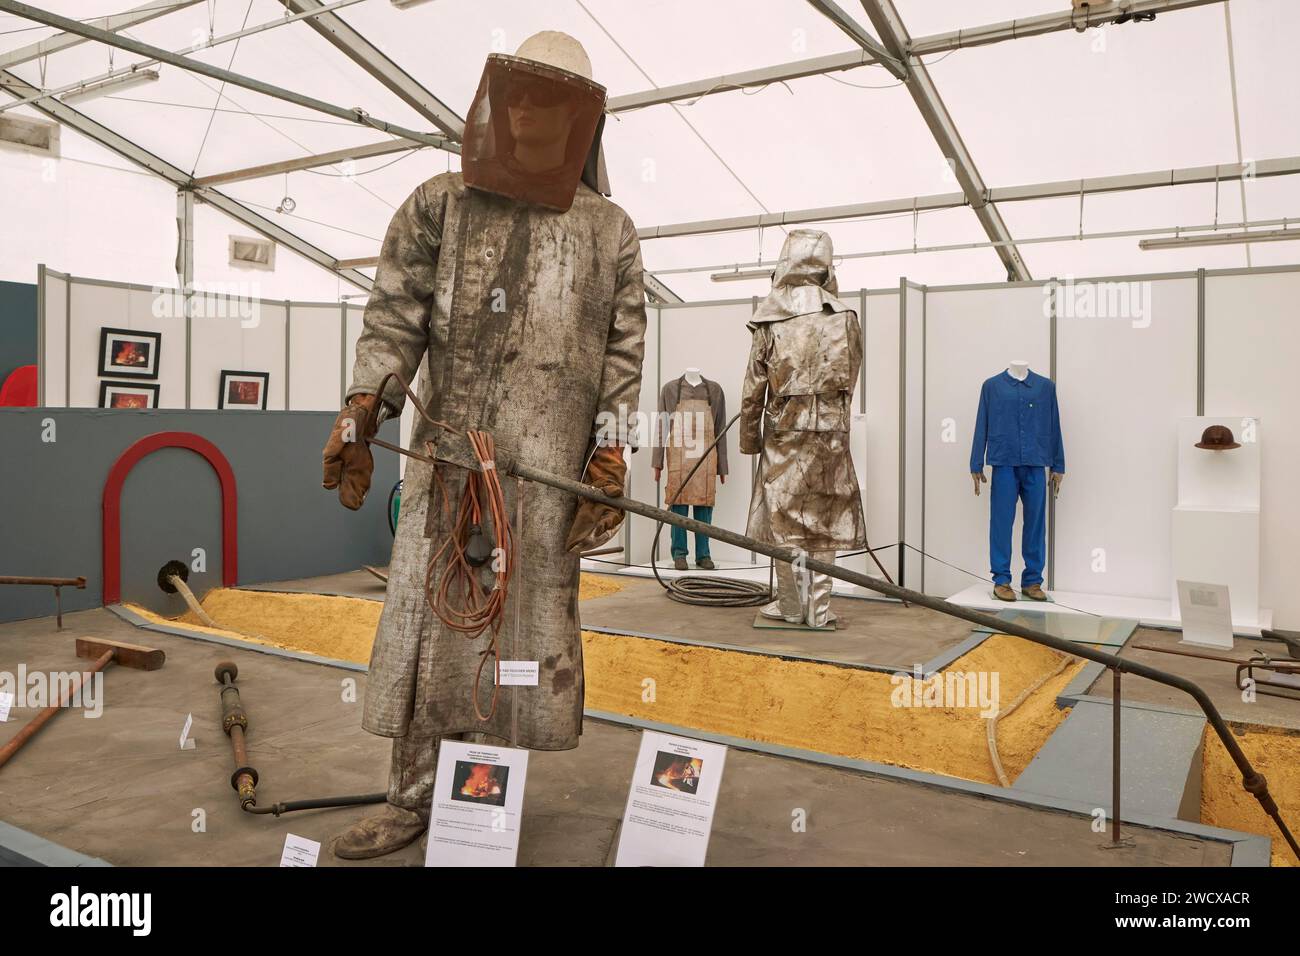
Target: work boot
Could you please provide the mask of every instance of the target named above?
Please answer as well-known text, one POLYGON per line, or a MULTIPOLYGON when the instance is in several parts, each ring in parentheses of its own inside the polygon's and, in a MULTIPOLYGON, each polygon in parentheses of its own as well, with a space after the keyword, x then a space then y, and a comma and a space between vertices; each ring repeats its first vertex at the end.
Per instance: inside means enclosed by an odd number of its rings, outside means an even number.
POLYGON ((678 556, 674 558, 674 568, 679 571, 686 571, 688 567, 687 559, 683 556, 678 556))
POLYGON ((1002 601, 1015 602, 1017 598, 1014 590, 1008 584, 996 584, 993 593, 995 598, 1002 601))
POLYGON ((335 837, 331 847, 336 857, 351 860, 368 859, 388 854, 407 846, 427 830, 427 823, 421 814, 386 803, 379 812, 363 818, 335 837))
POLYGON ((716 569, 715 563, 708 557, 697 559, 696 564, 697 568, 704 570, 711 571, 716 569))
POLYGON ((1043 602, 1048 600, 1048 597, 1039 584, 1022 587, 1021 592, 1023 596, 1031 600, 1043 602))

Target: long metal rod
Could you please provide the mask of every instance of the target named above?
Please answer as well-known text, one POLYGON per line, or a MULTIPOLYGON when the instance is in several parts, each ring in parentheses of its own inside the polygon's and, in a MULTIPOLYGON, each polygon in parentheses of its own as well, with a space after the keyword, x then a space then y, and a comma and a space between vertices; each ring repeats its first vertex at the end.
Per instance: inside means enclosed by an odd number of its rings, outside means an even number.
POLYGON ((414 130, 372 117, 359 108, 345 108, 280 87, 262 82, 226 69, 187 58, 156 47, 12 0, 0 0, 0 10, 22 18, 84 36, 111 46, 245 89, 295 104, 301 107, 436 147, 445 142, 446 137, 414 130))
POLYGON ((1122 752, 1121 721, 1122 706, 1121 697, 1121 670, 1113 669, 1112 715, 1113 719, 1112 764, 1112 845, 1118 848, 1121 844, 1121 756, 1122 752))
POLYGON ((813 558, 795 549, 772 545, 718 526, 682 516, 626 497, 610 497, 594 487, 538 469, 514 460, 505 472, 595 501, 708 536, 713 539, 781 561, 792 562, 798 559, 810 570, 954 617, 998 633, 1014 636, 1183 691, 1194 699, 1242 775, 1244 788, 1255 796, 1300 860, 1300 846, 1282 818, 1278 807, 1269 792, 1266 779, 1253 767, 1212 700, 1199 685, 1183 677, 1073 641, 897 585, 813 558))

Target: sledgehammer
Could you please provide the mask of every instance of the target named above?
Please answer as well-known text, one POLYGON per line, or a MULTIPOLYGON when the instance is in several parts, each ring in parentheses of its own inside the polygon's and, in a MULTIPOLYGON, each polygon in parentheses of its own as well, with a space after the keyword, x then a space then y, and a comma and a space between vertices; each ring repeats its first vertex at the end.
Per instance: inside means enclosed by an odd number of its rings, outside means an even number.
POLYGON ((25 743, 77 695, 86 678, 101 671, 111 663, 146 671, 157 670, 163 666, 166 654, 161 650, 117 641, 89 638, 79 638, 76 642, 76 653, 79 658, 97 658, 88 671, 78 675, 72 685, 60 698, 58 703, 45 708, 25 726, 0 751, 0 768, 19 751, 25 743))

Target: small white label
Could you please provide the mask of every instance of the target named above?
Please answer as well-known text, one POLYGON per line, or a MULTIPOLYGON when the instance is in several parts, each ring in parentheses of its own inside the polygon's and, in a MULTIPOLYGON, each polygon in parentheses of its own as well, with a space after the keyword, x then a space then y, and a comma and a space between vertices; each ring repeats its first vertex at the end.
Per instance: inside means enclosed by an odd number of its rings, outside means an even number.
POLYGON ((290 833, 286 835, 280 863, 280 867, 316 867, 321 843, 290 833))
POLYGON ((500 686, 537 686, 539 678, 539 665, 537 661, 500 661, 500 686))
POLYGON ((179 740, 179 745, 181 750, 190 750, 195 748, 195 741, 189 737, 192 727, 193 720, 192 713, 187 715, 179 740))
POLYGON ((14 694, 9 692, 0 692, 0 722, 6 722, 9 716, 10 710, 14 702, 14 694))

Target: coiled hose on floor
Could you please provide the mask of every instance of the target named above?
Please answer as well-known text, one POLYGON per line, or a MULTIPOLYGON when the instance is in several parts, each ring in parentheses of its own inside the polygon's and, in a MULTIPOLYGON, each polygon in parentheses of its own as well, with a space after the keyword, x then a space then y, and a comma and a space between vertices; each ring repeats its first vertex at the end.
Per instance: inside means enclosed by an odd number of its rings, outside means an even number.
MULTIPOLYGON (((772 585, 754 581, 740 580, 713 575, 689 575, 666 581, 658 573, 657 560, 660 535, 664 522, 657 522, 651 553, 651 569, 657 581, 665 590, 669 598, 683 604, 720 607, 746 607, 767 604, 773 597, 772 585)), ((739 412, 732 417, 681 482, 673 500, 667 503, 671 508, 683 490, 739 417, 739 412)))

